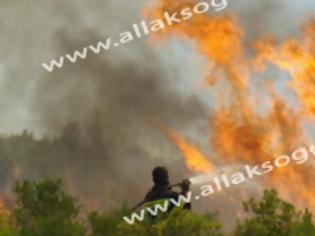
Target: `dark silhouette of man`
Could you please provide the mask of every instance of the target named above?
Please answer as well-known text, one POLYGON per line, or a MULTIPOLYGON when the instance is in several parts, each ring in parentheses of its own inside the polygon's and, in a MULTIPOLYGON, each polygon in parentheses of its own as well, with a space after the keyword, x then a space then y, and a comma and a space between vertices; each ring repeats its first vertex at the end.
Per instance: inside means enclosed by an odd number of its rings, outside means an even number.
MULTIPOLYGON (((152 174, 154 185, 151 189, 146 195, 144 201, 137 205, 136 209, 145 203, 164 199, 173 199, 178 200, 179 196, 182 195, 186 196, 190 189, 190 184, 191 184, 189 180, 185 180, 181 183, 176 186, 179 186, 182 190, 180 193, 172 190, 172 188, 170 185, 169 181, 169 177, 167 169, 164 167, 157 167, 153 169, 152 174)), ((184 208, 187 209, 191 209, 191 204, 189 203, 185 203, 184 208)))

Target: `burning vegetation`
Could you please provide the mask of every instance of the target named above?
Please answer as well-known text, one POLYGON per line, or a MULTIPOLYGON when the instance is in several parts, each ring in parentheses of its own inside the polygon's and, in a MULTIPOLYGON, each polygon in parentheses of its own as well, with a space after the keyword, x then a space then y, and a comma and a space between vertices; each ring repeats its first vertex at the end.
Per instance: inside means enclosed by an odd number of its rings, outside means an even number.
MULTIPOLYGON (((200 14, 150 35, 148 40, 150 47, 143 47, 145 56, 138 58, 138 51, 131 51, 132 61, 119 59, 124 53, 111 54, 105 59, 92 57, 81 63, 67 67, 35 83, 31 90, 31 109, 35 123, 47 133, 53 133, 55 137, 34 138, 31 133, 25 132, 20 135, 0 136, 0 157, 10 161, 0 175, 0 192, 3 197, 12 196, 8 189, 17 179, 40 179, 44 177, 61 177, 68 191, 79 199, 88 210, 101 208, 105 205, 106 210, 115 208, 127 198, 131 201, 137 201, 151 183, 145 177, 151 168, 164 162, 171 165, 171 171, 179 178, 188 175, 183 170, 196 174, 210 174, 222 168, 236 167, 244 164, 255 165, 292 152, 302 146, 309 146, 314 140, 313 129, 315 114, 315 20, 306 21, 299 36, 278 42, 276 38, 269 35, 255 38, 250 44, 245 38, 248 32, 243 28, 240 16, 229 14, 200 14), (206 63, 199 67, 204 73, 201 89, 211 95, 212 105, 205 104, 194 98, 185 103, 181 102, 178 94, 168 87, 168 76, 153 49, 175 38, 179 44, 185 40, 206 63), (198 119, 206 121, 205 135, 186 137, 181 129, 195 128, 198 119), (166 125, 147 126, 140 114, 149 114, 166 125), (183 158, 180 163, 170 157, 176 152, 183 158), (285 84, 286 95, 279 91, 278 83, 285 84), (208 145, 208 150, 199 144, 200 138, 208 145), (170 141, 172 150, 163 149, 170 141), (182 121, 187 118, 195 118, 189 123, 182 121), (162 137, 155 137, 156 133, 163 133, 162 137)), ((312 190, 315 177, 314 160, 302 165, 294 165, 272 171, 266 178, 252 181, 263 188, 275 188, 283 198, 296 204, 299 209, 309 207, 315 214, 315 194, 312 190)), ((162 19, 164 12, 179 12, 185 8, 191 8, 196 5, 196 0, 155 0, 155 4, 145 7, 142 14, 151 20, 162 19)), ((85 42, 60 34, 62 49, 72 50, 85 42)), ((275 197, 275 193, 266 193, 282 207, 292 209, 275 197)), ((103 218, 99 215, 93 215, 96 231, 103 218)), ((225 193, 222 201, 236 203, 234 198, 225 193)), ((0 201, 0 213, 7 211, 7 206, 0 201)), ((236 189, 246 200, 249 194, 243 195, 244 190, 236 189)), ((258 206, 251 202, 252 209, 258 206)), ((307 211, 304 220, 309 216, 307 211)))
MULTIPOLYGON (((218 106, 212 113, 209 119, 209 125, 211 130, 209 144, 214 150, 214 156, 218 157, 219 163, 202 155, 203 152, 193 145, 187 143, 179 134, 166 130, 166 134, 178 147, 185 158, 187 167, 193 171, 202 173, 209 172, 218 165, 257 164, 291 152, 300 145, 309 143, 313 140, 306 135, 304 123, 308 121, 310 125, 314 125, 315 105, 315 21, 311 20, 306 23, 299 39, 291 39, 278 43, 270 37, 255 40, 250 53, 244 43, 244 32, 237 16, 216 16, 204 14, 195 16, 187 22, 170 27, 162 33, 153 35, 150 40, 153 45, 162 43, 171 37, 190 40, 194 45, 197 51, 206 58, 208 65, 211 69, 205 80, 204 86, 210 90, 219 90, 217 97, 218 106), (287 87, 294 91, 299 101, 296 106, 288 99, 278 95, 275 84, 279 78, 275 78, 271 81, 264 79, 271 65, 276 66, 271 70, 280 70, 288 73, 292 79, 287 82, 287 87)), ((299 207, 310 206, 315 212, 315 197, 311 180, 315 178, 314 171, 314 161, 313 160, 302 166, 291 166, 273 172, 267 181, 267 186, 271 186, 279 190, 281 195, 297 203, 299 207)), ((177 2, 165 0, 157 1, 154 8, 146 9, 145 13, 153 19, 158 18, 166 11, 173 12, 192 6, 196 1, 185 1, 177 2)))

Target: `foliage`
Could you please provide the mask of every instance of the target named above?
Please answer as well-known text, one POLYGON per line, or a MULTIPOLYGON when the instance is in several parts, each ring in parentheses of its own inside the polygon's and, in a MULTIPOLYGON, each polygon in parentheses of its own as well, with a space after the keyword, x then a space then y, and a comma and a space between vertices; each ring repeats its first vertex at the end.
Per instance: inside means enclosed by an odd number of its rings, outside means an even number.
POLYGON ((79 211, 79 209, 73 198, 69 196, 61 190, 61 185, 60 181, 46 180, 38 183, 33 183, 26 181, 22 183, 18 183, 15 190, 17 195, 17 202, 14 211, 14 216, 19 230, 23 236, 84 236, 84 228, 76 221, 79 211))
MULTIPOLYGON (((15 191, 17 196, 14 210, 12 214, 9 214, 4 211, 0 213, 0 236, 126 236, 222 236, 222 224, 216 219, 216 215, 209 214, 205 215, 198 215, 190 211, 178 208, 174 208, 169 214, 163 214, 155 218, 148 218, 147 216, 145 221, 130 225, 123 221, 122 217, 131 213, 130 209, 125 205, 120 209, 108 214, 93 212, 88 216, 87 221, 83 223, 79 221, 79 208, 76 201, 62 190, 60 181, 45 180, 40 182, 32 182, 26 181, 17 184, 15 191)), ((234 234, 236 236, 315 236, 315 226, 312 219, 312 215, 307 209, 303 213, 297 211, 293 205, 279 198, 278 193, 274 190, 266 190, 261 200, 251 199, 243 204, 245 213, 248 217, 243 222, 238 224, 234 234)))
POLYGON ((213 215, 200 216, 189 211, 180 209, 173 209, 169 217, 167 217, 159 222, 155 226, 155 235, 158 236, 213 236, 217 236, 221 235, 220 231, 222 227, 221 223, 218 222, 213 215))
POLYGON ((126 223, 122 222, 122 217, 128 213, 130 213, 127 208, 123 207, 122 209, 109 216, 92 213, 89 218, 92 226, 92 232, 91 236, 122 236, 126 235, 135 236, 220 236, 220 230, 222 226, 215 218, 213 215, 199 216, 187 210, 179 209, 173 209, 170 215, 159 217, 149 220, 148 219, 143 222, 130 225, 126 223))
POLYGON ((96 212, 92 212, 88 217, 92 232, 91 236, 104 236, 117 235, 118 227, 120 223, 121 225, 122 218, 125 214, 126 215, 130 214, 130 210, 128 209, 127 205, 124 205, 121 209, 117 210, 109 215, 104 214, 100 214, 96 212))
POLYGON ((290 236, 296 236, 294 235, 303 236, 314 236, 315 234, 315 226, 312 220, 312 214, 306 209, 300 222, 295 223, 292 229, 290 236))
POLYGON ((19 236, 19 235, 18 231, 14 228, 14 226, 11 221, 10 216, 7 212, 4 211, 0 211, 0 236, 19 236))
POLYGON ((252 216, 242 224, 239 224, 236 231, 236 236, 288 236, 310 236, 315 235, 315 228, 312 219, 312 215, 306 210, 303 216, 301 218, 301 213, 296 211, 293 205, 285 201, 281 200, 275 190, 266 190, 261 201, 258 201, 251 199, 247 202, 243 204, 245 212, 252 216))

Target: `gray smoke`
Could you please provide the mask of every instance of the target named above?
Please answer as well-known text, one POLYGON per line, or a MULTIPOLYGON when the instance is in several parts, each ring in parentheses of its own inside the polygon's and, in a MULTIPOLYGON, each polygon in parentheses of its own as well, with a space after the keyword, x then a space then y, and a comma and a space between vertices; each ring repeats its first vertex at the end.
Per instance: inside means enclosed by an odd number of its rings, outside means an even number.
MULTIPOLYGON (((105 208, 117 207, 125 198, 133 202, 138 201, 151 184, 150 178, 145 178, 155 165, 169 165, 175 175, 175 180, 180 180, 184 166, 180 155, 172 144, 162 134, 151 127, 146 121, 146 117, 152 117, 166 124, 184 130, 188 120, 197 117, 208 117, 204 106, 194 94, 185 95, 181 85, 181 73, 162 62, 162 57, 148 46, 145 39, 138 40, 126 46, 108 51, 101 55, 89 55, 87 59, 73 65, 67 64, 60 70, 49 73, 41 68, 41 63, 97 42, 108 37, 113 37, 122 31, 130 29, 131 24, 139 22, 143 2, 134 5, 129 11, 123 3, 115 2, 80 4, 75 1, 68 2, 25 4, 12 1, 7 4, 2 16, 6 18, 6 25, 2 33, 11 36, 3 39, 1 51, 8 57, 3 60, 3 79, 1 107, 4 115, 1 119, 1 129, 3 133, 18 133, 25 129, 33 131, 37 137, 46 136, 59 137, 63 128, 70 122, 78 124, 79 130, 70 127, 68 132, 74 136, 79 134, 80 153, 72 140, 69 144, 69 137, 60 138, 62 152, 52 150, 46 153, 42 153, 31 162, 19 160, 20 169, 19 178, 62 177, 70 191, 77 195, 92 202, 108 199, 105 208), (134 193, 129 193, 130 188, 139 190, 134 193), (16 22, 23 22, 23 27, 16 22)), ((176 63, 189 64, 188 59, 177 58, 176 63)), ((183 47, 177 46, 172 51, 180 52, 183 47)), ((182 53, 182 55, 191 55, 191 51, 182 53)))
MULTIPOLYGON (((94 148, 95 152, 80 156, 73 155, 70 149, 68 157, 61 157, 56 160, 41 160, 38 166, 29 167, 23 177, 34 176, 60 176, 66 179, 69 189, 87 199, 108 199, 105 208, 111 208, 119 205, 123 200, 128 198, 133 202, 141 198, 151 183, 149 179, 150 171, 154 165, 169 165, 175 181, 187 176, 180 154, 172 144, 160 133, 145 122, 147 116, 152 117, 180 131, 211 153, 208 146, 208 132, 204 128, 209 115, 211 101, 207 90, 200 89, 202 75, 197 64, 202 61, 202 57, 196 54, 192 44, 174 39, 161 47, 151 47, 145 38, 137 40, 127 45, 112 49, 99 55, 89 55, 86 60, 72 65, 67 64, 60 70, 49 73, 41 67, 41 63, 61 56, 129 29, 132 24, 141 21, 141 12, 146 1, 138 0, 130 2, 124 1, 54 1, 32 0, 28 1, 4 0, 0 2, 0 112, 0 132, 5 134, 18 133, 25 129, 33 131, 37 137, 61 135, 61 128, 70 122, 78 123, 80 132, 80 143, 94 148), (192 129, 189 120, 197 121, 197 126, 192 129), (129 189, 137 189, 137 192, 130 193, 129 189)), ((274 0, 263 1, 259 0, 230 1, 229 11, 238 14, 248 34, 246 39, 250 40, 269 31, 281 39, 297 33, 300 25, 314 12, 315 2, 311 0, 300 1, 274 0)))

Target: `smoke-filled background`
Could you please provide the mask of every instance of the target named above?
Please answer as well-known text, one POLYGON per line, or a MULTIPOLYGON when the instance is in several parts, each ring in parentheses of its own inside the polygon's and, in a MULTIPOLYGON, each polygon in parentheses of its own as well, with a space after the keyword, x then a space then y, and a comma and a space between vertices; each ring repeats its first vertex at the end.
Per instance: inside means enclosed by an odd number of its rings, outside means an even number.
MULTIPOLYGON (((49 73, 42 68, 40 64, 55 58, 125 31, 145 17, 144 9, 149 1, 135 0, 131 2, 110 0, 104 1, 28 1, 2 0, 0 5, 0 131, 2 135, 0 149, 0 183, 4 197, 10 196, 10 190, 17 179, 50 177, 62 179, 67 189, 81 199, 83 208, 110 210, 121 205, 125 199, 133 205, 142 198, 151 185, 150 174, 155 165, 167 165, 173 182, 198 174, 186 167, 183 155, 169 137, 151 124, 153 119, 183 135, 187 141, 197 145, 213 164, 222 161, 221 152, 217 155, 212 152, 215 145, 209 145, 213 131, 209 126, 209 118, 218 107, 220 91, 213 90, 211 86, 205 86, 205 78, 212 69, 205 55, 197 49, 200 42, 193 40, 195 34, 188 34, 191 38, 169 34, 165 40, 151 42, 148 38, 137 39, 126 45, 114 48, 98 55, 89 54, 87 59, 74 64, 67 63, 63 68, 49 73)), ((288 0, 269 1, 251 0, 229 0, 227 9, 214 16, 230 14, 236 17, 244 32, 243 40, 246 55, 251 55, 249 48, 252 41, 262 36, 271 35, 280 40, 298 36, 302 25, 315 15, 315 2, 311 0, 298 1, 288 0)), ((208 209, 222 212, 221 217, 232 220, 240 209, 241 199, 260 192, 262 187, 253 181, 236 189, 231 189, 195 204, 196 211, 207 205, 208 209)), ((278 77, 274 89, 294 108, 297 100, 294 93, 283 84, 289 79, 287 74, 271 69, 267 71, 267 78, 278 77)))

